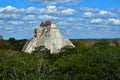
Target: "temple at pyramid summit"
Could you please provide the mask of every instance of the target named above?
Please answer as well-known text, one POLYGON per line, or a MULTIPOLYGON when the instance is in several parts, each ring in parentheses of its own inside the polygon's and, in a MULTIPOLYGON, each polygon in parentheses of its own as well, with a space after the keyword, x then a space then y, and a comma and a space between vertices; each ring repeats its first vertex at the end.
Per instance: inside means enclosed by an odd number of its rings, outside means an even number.
POLYGON ((28 40, 25 44, 22 50, 24 52, 32 53, 35 49, 35 47, 44 46, 46 46, 44 47, 50 49, 51 53, 55 53, 61 51, 59 50, 65 46, 71 46, 75 47, 74 46, 70 40, 63 36, 62 35, 59 30, 56 26, 54 22, 48 21, 46 22, 41 22, 40 27, 35 29, 34 30, 34 37, 28 40))

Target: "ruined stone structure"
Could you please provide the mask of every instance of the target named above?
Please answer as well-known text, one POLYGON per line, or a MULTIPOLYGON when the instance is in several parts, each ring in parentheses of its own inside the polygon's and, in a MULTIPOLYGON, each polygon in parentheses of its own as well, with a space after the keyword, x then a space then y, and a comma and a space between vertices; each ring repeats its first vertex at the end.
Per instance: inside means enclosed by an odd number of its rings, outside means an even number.
POLYGON ((48 21, 47 22, 43 22, 40 24, 40 28, 35 29, 34 32, 34 37, 28 40, 24 46, 22 50, 22 51, 30 53, 36 49, 34 48, 40 46, 44 46, 52 51, 50 52, 52 53, 60 52, 58 51, 63 47, 67 45, 71 46, 75 47, 74 46, 70 41, 70 40, 61 35, 60 31, 59 30, 56 26, 55 23, 48 21))

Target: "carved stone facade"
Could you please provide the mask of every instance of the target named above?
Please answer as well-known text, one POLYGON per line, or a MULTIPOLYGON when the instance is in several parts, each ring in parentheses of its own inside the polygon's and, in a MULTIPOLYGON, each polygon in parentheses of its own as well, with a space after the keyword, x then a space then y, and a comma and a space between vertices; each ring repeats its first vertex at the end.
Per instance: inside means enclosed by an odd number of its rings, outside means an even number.
POLYGON ((34 37, 28 40, 24 46, 22 50, 22 51, 30 53, 36 49, 34 48, 40 46, 44 46, 52 51, 50 52, 52 53, 60 52, 58 51, 63 47, 67 45, 71 46, 75 47, 74 46, 70 41, 70 40, 61 35, 61 34, 59 30, 56 26, 55 23, 48 21, 47 22, 43 22, 40 24, 40 28, 36 28, 34 31, 34 37))

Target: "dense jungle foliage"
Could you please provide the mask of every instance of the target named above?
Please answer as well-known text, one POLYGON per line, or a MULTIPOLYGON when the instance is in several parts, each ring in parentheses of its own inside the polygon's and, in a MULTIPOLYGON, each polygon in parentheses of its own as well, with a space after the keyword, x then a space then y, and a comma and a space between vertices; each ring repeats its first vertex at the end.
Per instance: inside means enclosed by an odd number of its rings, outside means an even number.
MULTIPOLYGON (((20 52, 20 50, 25 42, 27 40, 20 40, 20 41, 12 39, 10 43, 10 40, 4 42, 5 45, 4 46, 0 46, 0 80, 120 80, 120 46, 110 46, 108 42, 105 40, 104 40, 97 42, 92 46, 85 46, 78 41, 73 41, 74 45, 76 46, 75 48, 68 46, 65 47, 61 49, 61 51, 57 54, 50 54, 50 50, 45 48, 44 46, 39 47, 31 54, 20 52), (16 41, 14 42, 12 44, 12 41, 16 41), (15 45, 16 47, 16 48, 14 47, 15 45)), ((3 43, 0 43, 0 45, 3 45, 3 43)))

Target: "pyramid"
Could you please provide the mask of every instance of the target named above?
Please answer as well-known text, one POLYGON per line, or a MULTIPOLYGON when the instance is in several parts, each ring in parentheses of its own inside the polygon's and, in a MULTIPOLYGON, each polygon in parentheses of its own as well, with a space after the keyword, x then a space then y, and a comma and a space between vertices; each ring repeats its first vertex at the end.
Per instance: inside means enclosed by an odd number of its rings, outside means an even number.
POLYGON ((35 49, 35 47, 44 46, 46 46, 44 47, 50 49, 51 53, 55 53, 61 51, 59 50, 65 46, 70 45, 68 46, 73 46, 74 48, 74 46, 71 42, 70 40, 63 36, 61 34, 59 30, 56 26, 55 23, 54 23, 50 21, 46 21, 48 22, 43 22, 40 24, 40 28, 38 28, 34 29, 34 37, 28 40, 25 44, 22 50, 24 52, 32 53, 35 49))

